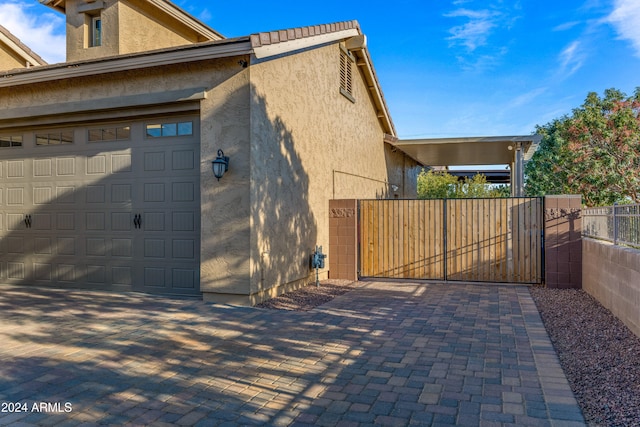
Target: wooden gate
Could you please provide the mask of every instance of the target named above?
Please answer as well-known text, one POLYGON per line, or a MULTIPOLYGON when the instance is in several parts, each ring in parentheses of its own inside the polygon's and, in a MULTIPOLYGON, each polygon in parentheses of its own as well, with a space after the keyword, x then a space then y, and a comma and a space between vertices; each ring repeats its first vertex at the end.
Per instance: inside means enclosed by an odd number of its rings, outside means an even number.
POLYGON ((491 199, 387 200, 359 200, 359 238, 360 277, 431 279, 438 280, 519 283, 541 283, 543 275, 542 198, 495 198, 491 199))

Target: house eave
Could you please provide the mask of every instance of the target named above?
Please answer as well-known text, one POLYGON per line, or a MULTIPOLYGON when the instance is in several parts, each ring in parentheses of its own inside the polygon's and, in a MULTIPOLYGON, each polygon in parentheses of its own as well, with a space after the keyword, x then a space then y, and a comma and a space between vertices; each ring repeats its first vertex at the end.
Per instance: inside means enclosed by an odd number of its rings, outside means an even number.
POLYGON ((180 48, 120 56, 70 63, 64 63, 22 70, 14 70, 0 74, 0 87, 8 87, 38 83, 124 71, 186 63, 234 56, 250 54, 252 50, 249 38, 239 38, 197 45, 191 45, 180 48))

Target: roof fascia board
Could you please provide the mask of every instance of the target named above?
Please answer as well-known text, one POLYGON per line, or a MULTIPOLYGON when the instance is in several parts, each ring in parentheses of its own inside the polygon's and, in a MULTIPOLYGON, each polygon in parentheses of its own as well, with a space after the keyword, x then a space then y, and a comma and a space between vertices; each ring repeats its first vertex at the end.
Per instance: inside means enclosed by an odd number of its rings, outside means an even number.
POLYGON ((356 36, 360 33, 356 28, 302 38, 299 38, 288 41, 254 47, 254 54, 257 59, 262 59, 305 49, 316 46, 341 40, 355 36, 356 36))
POLYGON ((193 88, 180 90, 146 94, 140 94, 91 100, 49 104, 20 108, 0 110, 0 121, 15 120, 45 116, 72 114, 82 112, 119 109, 126 108, 141 108, 148 106, 163 104, 185 102, 198 101, 206 98, 206 88, 193 88))
POLYGON ((147 0, 161 10, 177 20, 184 25, 205 36, 213 40, 220 40, 226 38, 214 30, 198 20, 174 4, 161 0, 147 0))
POLYGON ((5 44, 17 54, 24 60, 26 61, 31 65, 44 65, 42 60, 35 57, 30 54, 17 44, 10 38, 1 32, 0 33, 0 41, 5 44))
POLYGON ((394 137, 397 135, 394 125, 379 82, 368 51, 365 47, 358 50, 362 55, 362 61, 357 62, 358 66, 362 68, 368 81, 370 79, 372 84, 369 87, 371 95, 378 110, 379 119, 384 123, 386 133, 394 137))
POLYGON ((64 63, 53 66, 43 67, 0 75, 0 87, 6 87, 44 82, 124 71, 205 60, 221 58, 232 56, 250 54, 252 50, 248 39, 241 39, 232 43, 225 43, 221 45, 200 46, 185 49, 124 57, 125 58, 114 57, 104 60, 79 63, 64 63))

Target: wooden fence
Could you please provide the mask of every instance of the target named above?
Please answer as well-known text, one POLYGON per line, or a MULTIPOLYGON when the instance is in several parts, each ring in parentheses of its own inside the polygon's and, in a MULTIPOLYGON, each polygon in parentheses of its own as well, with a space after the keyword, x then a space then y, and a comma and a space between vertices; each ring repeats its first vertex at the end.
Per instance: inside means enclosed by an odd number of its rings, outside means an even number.
POLYGON ((360 259, 360 277, 433 279, 440 280, 522 283, 542 283, 542 240, 542 198, 503 198, 498 199, 395 200, 363 200, 359 201, 360 259))

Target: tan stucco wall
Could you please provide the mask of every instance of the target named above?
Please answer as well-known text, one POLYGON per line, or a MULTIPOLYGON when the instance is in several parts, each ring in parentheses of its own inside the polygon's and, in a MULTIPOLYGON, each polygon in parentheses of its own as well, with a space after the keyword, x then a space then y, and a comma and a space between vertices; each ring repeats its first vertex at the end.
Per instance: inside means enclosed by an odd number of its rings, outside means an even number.
POLYGON ((0 71, 4 71, 19 68, 25 68, 25 64, 24 60, 17 55, 4 43, 0 42, 0 71))
POLYGON ((92 47, 88 47, 89 39, 89 28, 87 25, 87 14, 83 12, 78 12, 78 8, 87 4, 82 0, 66 0, 66 54, 67 62, 110 56, 117 55, 119 51, 118 21, 119 17, 118 9, 119 7, 117 0, 103 0, 104 8, 100 10, 100 14, 102 21, 103 34, 101 46, 92 47))
POLYGON ((165 48, 190 44, 198 41, 198 34, 175 21, 170 22, 168 17, 141 0, 103 0, 104 6, 100 11, 102 22, 102 46, 89 47, 89 38, 87 22, 87 13, 78 11, 79 7, 86 7, 87 3, 83 0, 66 0, 67 61, 69 62, 165 48))
MULTIPOLYGON (((375 198, 389 196, 388 172, 402 166, 405 158, 391 153, 391 147, 383 144, 384 132, 369 98, 368 89, 354 66, 355 83, 353 93, 357 102, 353 103, 339 93, 339 45, 333 44, 321 48, 262 62, 258 61, 251 66, 251 283, 252 303, 314 278, 309 266, 309 257, 316 245, 321 245, 327 254, 329 244, 329 228, 328 201, 333 198, 375 198)), ((327 277, 328 267, 321 275, 327 277)), ((405 194, 401 187, 398 194, 405 194)))
POLYGON ((119 38, 120 54, 130 53, 190 44, 198 41, 198 36, 191 30, 174 22, 168 22, 166 15, 159 15, 156 10, 150 7, 148 3, 136 0, 122 1, 119 7, 119 38))
POLYGON ((582 288, 595 298, 628 326, 640 338, 640 250, 614 245, 609 243, 583 237, 582 244, 583 261, 582 266, 582 288))

